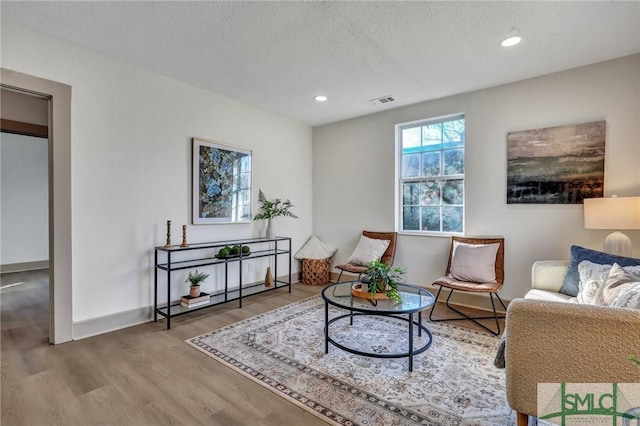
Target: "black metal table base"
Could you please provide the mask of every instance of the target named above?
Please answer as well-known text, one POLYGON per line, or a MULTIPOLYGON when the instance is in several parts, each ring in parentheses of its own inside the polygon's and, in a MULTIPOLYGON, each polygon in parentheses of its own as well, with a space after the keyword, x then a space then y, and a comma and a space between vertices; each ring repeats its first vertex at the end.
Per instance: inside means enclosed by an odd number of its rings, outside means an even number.
POLYGON ((347 352, 362 356, 368 356, 378 358, 408 358, 409 362, 409 371, 413 372, 413 357, 423 352, 431 346, 433 339, 432 334, 428 328, 422 324, 421 312, 418 312, 418 321, 413 320, 414 313, 406 314, 407 317, 396 315, 368 313, 352 312, 338 316, 329 320, 328 315, 329 305, 325 302, 325 326, 324 330, 325 338, 325 353, 328 353, 329 347, 329 343, 347 352), (384 354, 361 351, 346 346, 336 341, 329 336, 329 325, 341 319, 349 317, 350 325, 353 325, 353 316, 374 316, 389 317, 408 322, 408 348, 407 352, 390 354, 384 354), (420 348, 414 348, 414 325, 418 327, 418 336, 425 332, 429 339, 420 348))

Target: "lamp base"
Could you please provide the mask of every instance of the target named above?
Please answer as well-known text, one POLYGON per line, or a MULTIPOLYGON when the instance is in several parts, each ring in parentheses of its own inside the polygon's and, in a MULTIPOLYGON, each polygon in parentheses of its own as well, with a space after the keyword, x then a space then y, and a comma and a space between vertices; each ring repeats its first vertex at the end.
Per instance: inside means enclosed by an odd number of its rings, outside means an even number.
POLYGON ((621 256, 631 257, 632 253, 632 244, 630 238, 624 234, 618 231, 614 231, 613 233, 609 234, 605 240, 604 245, 604 252, 621 256))

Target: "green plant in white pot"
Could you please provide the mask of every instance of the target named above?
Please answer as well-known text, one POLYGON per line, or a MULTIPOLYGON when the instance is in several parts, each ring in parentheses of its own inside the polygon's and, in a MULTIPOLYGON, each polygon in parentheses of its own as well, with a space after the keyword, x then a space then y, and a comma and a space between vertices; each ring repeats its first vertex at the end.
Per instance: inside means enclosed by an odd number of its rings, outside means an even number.
POLYGON ((198 297, 200 294, 200 286, 203 281, 209 276, 209 274, 203 273, 199 273, 197 269, 194 271, 196 272, 190 271, 185 283, 190 283, 190 297, 198 297))
POLYGON ((362 281, 368 284, 368 290, 372 298, 374 298, 376 293, 385 293, 388 298, 400 304, 402 301, 397 289, 397 285, 402 279, 406 271, 405 269, 398 267, 393 267, 379 260, 374 260, 368 264, 368 267, 365 273, 365 276, 362 281))
POLYGON ((282 200, 278 198, 272 200, 268 200, 262 191, 259 188, 258 200, 260 204, 261 212, 255 215, 253 220, 267 220, 266 238, 271 238, 275 236, 275 231, 272 223, 272 219, 282 216, 295 218, 299 217, 289 210, 294 206, 290 200, 282 200))

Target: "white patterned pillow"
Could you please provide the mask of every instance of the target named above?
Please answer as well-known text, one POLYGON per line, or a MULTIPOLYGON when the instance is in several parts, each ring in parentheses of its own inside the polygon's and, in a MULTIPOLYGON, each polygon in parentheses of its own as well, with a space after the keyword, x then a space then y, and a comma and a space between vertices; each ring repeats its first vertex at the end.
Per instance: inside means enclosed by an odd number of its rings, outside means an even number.
POLYGON ((614 302, 612 306, 617 307, 633 309, 640 309, 640 286, 628 290, 622 293, 614 302))
POLYGON ((618 298, 624 293, 633 289, 640 289, 640 274, 638 275, 634 274, 634 271, 640 273, 640 267, 627 267, 623 268, 616 263, 612 267, 607 277, 603 282, 598 291, 595 297, 595 304, 610 306, 614 306, 618 298))
POLYGON ((579 290, 576 297, 578 303, 587 304, 595 304, 595 297, 601 285, 608 276, 612 266, 608 264, 604 265, 598 264, 586 260, 579 263, 578 267, 579 277, 579 290))
POLYGON ((329 258, 333 256, 337 249, 330 245, 323 242, 316 237, 312 235, 309 240, 304 245, 293 257, 298 260, 305 259, 324 259, 329 258))
POLYGON ((363 235, 362 235, 356 247, 350 257, 348 262, 353 264, 367 266, 370 262, 380 259, 391 242, 389 240, 385 240, 369 238, 363 235))

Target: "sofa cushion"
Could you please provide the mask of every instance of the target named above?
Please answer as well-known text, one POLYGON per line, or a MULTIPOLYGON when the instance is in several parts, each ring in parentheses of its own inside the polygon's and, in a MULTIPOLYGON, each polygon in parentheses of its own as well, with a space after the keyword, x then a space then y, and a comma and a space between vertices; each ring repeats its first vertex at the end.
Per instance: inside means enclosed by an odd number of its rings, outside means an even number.
POLYGON ((563 302, 576 303, 577 301, 575 297, 568 296, 554 291, 550 291, 537 289, 532 289, 525 295, 525 299, 539 300, 546 301, 559 302, 563 302))
POLYGON ((636 266, 640 265, 640 259, 629 258, 601 252, 573 245, 571 248, 571 257, 566 275, 561 288, 559 292, 569 296, 577 296, 579 289, 579 277, 578 266, 582 261, 587 260, 597 264, 607 264, 612 265, 617 262, 620 266, 636 266))

